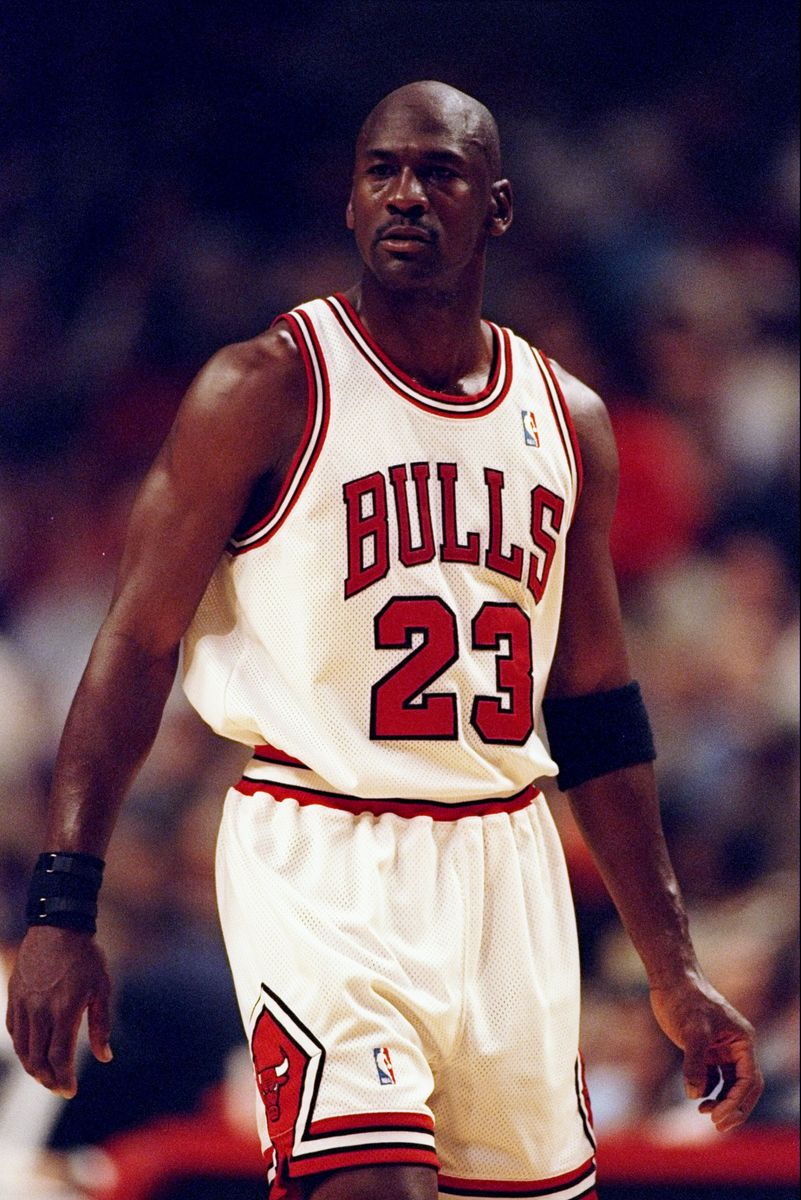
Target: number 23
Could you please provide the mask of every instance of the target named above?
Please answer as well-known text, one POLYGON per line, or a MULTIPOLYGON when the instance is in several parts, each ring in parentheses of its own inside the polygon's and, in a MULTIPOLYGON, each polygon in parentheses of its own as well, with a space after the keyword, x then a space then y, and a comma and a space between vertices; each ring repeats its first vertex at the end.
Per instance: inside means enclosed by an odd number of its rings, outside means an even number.
MULTIPOLYGON (((438 596, 393 597, 374 618, 376 649, 406 649, 412 651, 371 688, 371 738, 375 740, 455 740, 458 735, 457 695, 451 692, 430 692, 425 690, 459 658, 457 620, 451 608, 438 596), (413 636, 418 634, 422 640, 413 648, 413 636)), ((471 623, 472 649, 495 651, 497 695, 475 695, 469 720, 484 743, 524 744, 533 731, 532 692, 532 664, 530 622, 525 612, 514 603, 484 602, 471 623)))

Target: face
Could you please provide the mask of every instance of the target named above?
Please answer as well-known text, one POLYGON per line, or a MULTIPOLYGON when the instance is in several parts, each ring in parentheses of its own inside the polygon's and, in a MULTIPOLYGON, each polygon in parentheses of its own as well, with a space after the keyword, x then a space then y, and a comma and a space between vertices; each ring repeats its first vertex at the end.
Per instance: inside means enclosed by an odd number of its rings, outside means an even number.
POLYGON ((353 230, 364 264, 383 285, 394 289, 455 286, 472 264, 482 264, 486 238, 504 233, 511 219, 511 199, 507 181, 492 181, 488 159, 473 133, 468 113, 433 112, 431 104, 407 102, 384 110, 371 119, 357 144, 352 191, 347 210, 347 226, 353 230))

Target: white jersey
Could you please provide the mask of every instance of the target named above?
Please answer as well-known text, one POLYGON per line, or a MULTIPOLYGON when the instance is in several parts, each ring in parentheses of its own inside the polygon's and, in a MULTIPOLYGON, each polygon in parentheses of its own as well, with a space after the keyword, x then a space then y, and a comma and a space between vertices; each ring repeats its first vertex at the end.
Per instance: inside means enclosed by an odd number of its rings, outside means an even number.
POLYGON ((558 634, 567 536, 581 486, 581 464, 572 424, 552 366, 542 354, 506 329, 489 324, 495 350, 489 380, 481 393, 461 397, 425 389, 387 360, 343 295, 304 304, 284 317, 302 353, 309 383, 309 413, 302 443, 274 507, 255 526, 236 532, 216 570, 185 639, 185 692, 214 731, 253 747, 272 774, 345 796, 456 804, 511 796, 557 770, 543 739, 540 710, 558 634))

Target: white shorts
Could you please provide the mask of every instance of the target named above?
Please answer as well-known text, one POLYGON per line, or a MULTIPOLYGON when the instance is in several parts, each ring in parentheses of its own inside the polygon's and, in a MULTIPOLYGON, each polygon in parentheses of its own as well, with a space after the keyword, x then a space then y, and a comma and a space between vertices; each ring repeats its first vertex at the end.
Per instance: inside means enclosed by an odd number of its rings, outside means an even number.
POLYGON ((572 1199, 595 1196, 594 1142, 579 1056, 579 967, 574 915, 561 845, 545 801, 539 793, 505 809, 480 815, 400 815, 377 802, 366 802, 367 811, 349 811, 289 795, 286 788, 260 782, 249 791, 231 789, 226 798, 218 846, 217 872, 220 915, 240 1007, 252 1049, 259 1094, 259 1126, 274 1200, 298 1200, 300 1179, 318 1172, 376 1164, 422 1164, 438 1169, 440 1197, 572 1199))

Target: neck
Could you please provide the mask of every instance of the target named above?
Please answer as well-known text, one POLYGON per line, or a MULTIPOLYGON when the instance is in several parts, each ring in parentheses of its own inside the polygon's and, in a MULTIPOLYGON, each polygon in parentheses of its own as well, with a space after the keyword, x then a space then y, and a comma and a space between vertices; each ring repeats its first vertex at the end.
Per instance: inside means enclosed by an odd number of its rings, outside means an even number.
POLYGON ((476 287, 460 287, 458 291, 390 290, 383 287, 370 272, 365 271, 361 282, 347 294, 363 323, 390 359, 407 374, 428 388, 460 394, 481 391, 490 367, 491 341, 481 322, 482 279, 476 287))

